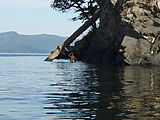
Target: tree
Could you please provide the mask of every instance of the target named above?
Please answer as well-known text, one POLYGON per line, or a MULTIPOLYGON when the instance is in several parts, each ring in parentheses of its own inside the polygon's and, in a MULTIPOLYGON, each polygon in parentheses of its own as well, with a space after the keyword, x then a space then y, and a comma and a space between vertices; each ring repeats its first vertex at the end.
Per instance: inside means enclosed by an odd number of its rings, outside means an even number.
POLYGON ((86 20, 88 19, 95 14, 95 13, 99 8, 98 4, 97 4, 96 0, 54 0, 51 5, 52 8, 56 10, 58 10, 62 12, 65 12, 71 9, 74 9, 76 13, 77 11, 79 14, 79 16, 73 18, 73 20, 86 20))
MULTIPOLYGON (((135 39, 138 41, 141 39, 143 41, 142 43, 146 41, 147 38, 150 42, 150 38, 155 37, 157 34, 156 30, 159 30, 158 26, 159 24, 158 20, 157 20, 159 16, 159 4, 158 0, 54 0, 51 6, 52 8, 60 11, 65 12, 71 9, 74 10, 79 13, 78 17, 73 18, 73 20, 86 20, 88 19, 96 13, 96 11, 100 10, 101 11, 99 16, 99 24, 98 28, 93 31, 92 35, 89 35, 89 37, 85 37, 89 40, 84 39, 84 41, 83 42, 79 42, 80 46, 78 49, 79 54, 80 55, 80 59, 90 62, 97 63, 104 63, 108 64, 115 63, 115 61, 119 62, 118 60, 122 61, 123 62, 125 58, 126 57, 130 62, 130 57, 123 56, 123 52, 119 53, 120 48, 121 50, 123 50, 123 46, 122 49, 121 48, 122 42, 122 41, 127 40, 127 36, 135 39), (148 27, 149 25, 154 28, 155 28, 154 31, 148 27), (143 25, 144 24, 140 21, 144 21, 144 18, 147 23, 143 25), (146 38, 143 37, 146 35, 150 36, 146 38), (153 36, 149 33, 154 33, 154 35, 153 36), (150 25, 151 22, 156 23, 150 25), (83 50, 83 48, 85 52, 79 52, 79 51, 84 51, 83 50), (149 31, 147 34, 147 29, 149 31), (81 43, 82 43, 84 44, 82 46, 81 43), (144 11, 148 11, 147 13, 144 11), (88 41, 90 42, 85 42, 88 41)), ((143 53, 141 56, 137 50, 137 45, 139 45, 139 43, 137 42, 135 49, 135 50, 132 51, 135 53, 135 57, 138 53, 139 58, 135 60, 139 61, 144 58, 145 58, 143 53)), ((143 47, 139 47, 139 48, 142 52, 146 53, 144 48, 143 47)), ((151 52, 150 52, 146 55, 150 55, 151 52)), ((126 48, 130 48, 129 46, 126 48)))
MULTIPOLYGON (((72 9, 77 13, 79 14, 79 15, 71 19, 74 21, 79 20, 83 20, 81 21, 87 20, 93 16, 100 8, 99 3, 98 5, 97 0, 54 0, 51 5, 52 8, 59 11, 64 12, 65 12, 72 9)), ((97 28, 96 22, 94 22, 92 26, 93 28, 97 28)))
MULTIPOLYGON (((87 20, 91 17, 100 9, 102 9, 105 4, 109 2, 112 4, 112 2, 110 1, 117 1, 115 6, 117 7, 114 7, 118 10, 120 10, 121 7, 124 1, 124 0, 54 0, 51 5, 52 8, 59 11, 63 12, 67 12, 67 11, 72 9, 79 14, 79 15, 71 19, 75 21, 76 20, 87 20)), ((97 27, 96 23, 93 23, 92 27, 94 28, 98 28, 97 27)))

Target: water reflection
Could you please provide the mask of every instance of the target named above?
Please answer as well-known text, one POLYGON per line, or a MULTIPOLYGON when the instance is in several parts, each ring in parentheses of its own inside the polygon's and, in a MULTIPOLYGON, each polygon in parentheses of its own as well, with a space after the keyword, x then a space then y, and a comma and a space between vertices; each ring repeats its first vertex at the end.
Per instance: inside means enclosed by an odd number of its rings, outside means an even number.
POLYGON ((146 120, 159 120, 160 118, 160 75, 160 68, 158 67, 151 67, 147 68, 143 67, 126 67, 124 70, 124 85, 122 94, 125 98, 126 99, 119 104, 123 107, 120 108, 125 110, 125 112, 129 112, 131 113, 127 114, 124 115, 131 119, 146 120))
POLYGON ((52 73, 55 78, 50 85, 53 91, 45 94, 46 98, 44 109, 47 115, 52 116, 53 119, 65 119, 75 120, 81 119, 86 120, 88 119, 105 120, 159 120, 160 118, 160 68, 156 67, 114 67, 95 65, 91 65, 79 62, 72 64, 68 62, 57 62, 59 61, 53 63, 53 67, 56 67, 56 72, 52 73))

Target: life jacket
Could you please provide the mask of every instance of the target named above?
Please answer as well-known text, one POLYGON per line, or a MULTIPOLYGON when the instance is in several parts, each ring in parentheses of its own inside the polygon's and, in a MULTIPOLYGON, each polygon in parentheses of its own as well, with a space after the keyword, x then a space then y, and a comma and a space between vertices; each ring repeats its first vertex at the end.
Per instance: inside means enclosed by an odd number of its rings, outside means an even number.
POLYGON ((71 54, 69 55, 70 59, 71 62, 75 62, 77 58, 76 58, 74 54, 71 54))
POLYGON ((73 55, 71 55, 70 58, 72 60, 76 60, 76 57, 73 55))

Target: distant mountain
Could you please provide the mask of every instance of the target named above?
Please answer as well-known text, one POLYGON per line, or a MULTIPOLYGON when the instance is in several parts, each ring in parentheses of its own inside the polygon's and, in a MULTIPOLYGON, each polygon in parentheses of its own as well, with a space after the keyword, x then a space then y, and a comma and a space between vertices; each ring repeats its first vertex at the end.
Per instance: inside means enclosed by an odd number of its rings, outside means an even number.
POLYGON ((66 38, 64 37, 59 36, 55 35, 39 34, 41 35, 25 35, 19 34, 15 32, 11 31, 12 32, 8 32, 0 33, 0 53, 46 53, 50 52, 56 48, 58 44, 60 44, 65 41, 66 38))

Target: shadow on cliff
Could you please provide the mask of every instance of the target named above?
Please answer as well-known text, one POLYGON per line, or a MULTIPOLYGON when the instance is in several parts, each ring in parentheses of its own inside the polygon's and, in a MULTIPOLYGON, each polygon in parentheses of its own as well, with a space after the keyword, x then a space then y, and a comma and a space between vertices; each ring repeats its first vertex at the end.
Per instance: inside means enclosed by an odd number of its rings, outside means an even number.
POLYGON ((87 62, 96 63, 116 64, 123 65, 128 65, 125 61, 125 56, 123 55, 125 52, 125 46, 123 46, 121 45, 123 41, 124 36, 128 36, 136 39, 140 39, 142 38, 144 39, 142 35, 136 31, 134 29, 132 25, 119 19, 118 21, 116 20, 118 24, 117 25, 117 29, 112 33, 109 34, 115 34, 112 37, 109 35, 101 33, 101 30, 99 29, 95 29, 91 31, 81 40, 76 42, 74 47, 74 51, 76 54, 79 60, 87 62), (106 38, 102 40, 101 37, 98 41, 99 36, 103 36, 104 35, 109 37, 103 37, 106 38))

